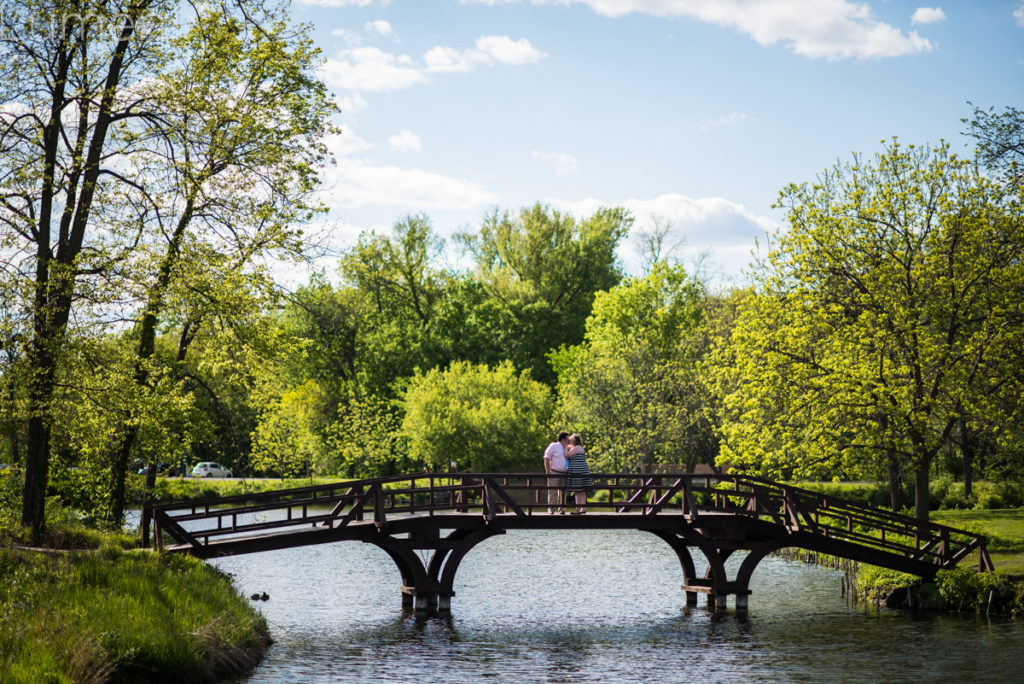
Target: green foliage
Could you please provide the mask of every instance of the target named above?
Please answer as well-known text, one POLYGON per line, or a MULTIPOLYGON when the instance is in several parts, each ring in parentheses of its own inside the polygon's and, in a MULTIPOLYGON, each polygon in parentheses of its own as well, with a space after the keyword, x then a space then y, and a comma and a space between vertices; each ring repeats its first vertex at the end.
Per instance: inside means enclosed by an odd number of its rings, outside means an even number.
POLYGON ((345 358, 353 360, 351 377, 365 393, 391 397, 395 380, 410 375, 415 368, 434 366, 435 351, 431 333, 431 326, 437 305, 443 294, 444 277, 433 262, 444 244, 433 232, 426 215, 408 216, 394 224, 391 237, 367 233, 361 235, 357 245, 344 256, 339 265, 339 271, 346 285, 354 289, 343 296, 353 303, 349 317, 357 327, 358 335, 348 338, 354 346, 345 358))
POLYGON ((341 473, 351 477, 378 477, 405 473, 414 467, 414 463, 410 458, 407 438, 401 434, 401 421, 399 412, 390 402, 368 399, 352 399, 339 412, 338 421, 329 427, 327 440, 330 459, 325 468, 326 472, 341 473))
POLYGON ((1013 107, 1007 107, 1001 112, 997 112, 991 107, 987 109, 976 107, 971 118, 961 120, 969 126, 966 133, 977 141, 977 149, 980 162, 1001 175, 1013 184, 1020 184, 1024 176, 1024 110, 1013 107))
POLYGON ((921 577, 871 565, 861 565, 858 572, 857 581, 862 594, 867 591, 869 598, 877 598, 886 594, 897 588, 911 587, 920 585, 921 577))
POLYGON ((890 464, 925 481, 917 493, 916 514, 928 516, 927 470, 959 421, 982 416, 996 423, 1009 424, 1020 394, 1014 349, 1020 348, 1024 266, 1016 256, 1024 249, 1024 206, 1011 188, 986 179, 971 162, 955 157, 944 143, 936 148, 900 147, 895 141, 871 161, 860 156, 825 171, 815 184, 791 185, 781 192, 779 205, 788 210, 790 229, 782 234, 758 273, 758 290, 746 300, 728 345, 719 350, 715 366, 723 410, 723 460, 776 477, 874 477, 890 464))
POLYGON ((700 377, 700 363, 708 347, 705 327, 706 298, 703 286, 680 268, 660 263, 644 278, 634 278, 595 297, 593 311, 587 320, 584 344, 551 353, 552 364, 558 375, 559 408, 565 422, 588 437, 590 457, 598 470, 634 470, 657 463, 685 463, 690 470, 697 461, 712 462, 716 447, 705 410, 710 400, 700 377))
POLYGON ((941 596, 948 608, 957 610, 974 609, 985 610, 990 600, 997 605, 1012 603, 1018 590, 1013 585, 1005 576, 998 573, 978 572, 965 568, 954 568, 949 570, 939 570, 935 580, 941 596))
POLYGON ((23 486, 21 469, 8 468, 0 470, 0 542, 20 528, 21 510, 21 491, 23 486))
POLYGON ((458 470, 495 471, 534 470, 539 469, 542 451, 547 441, 552 408, 551 392, 545 385, 531 379, 529 371, 517 372, 510 362, 504 362, 493 368, 457 361, 446 369, 434 369, 424 372, 419 371, 411 377, 402 398, 405 414, 401 431, 409 441, 410 457, 416 462, 423 463, 433 469, 446 470, 453 461, 458 470))
POLYGON ((323 451, 313 428, 319 400, 316 383, 308 382, 284 392, 280 398, 265 407, 253 437, 252 464, 258 472, 285 477, 312 473, 315 462, 323 451))
MULTIPOLYGON (((476 276, 490 294, 503 304, 516 328, 510 337, 526 347, 510 347, 511 359, 517 368, 529 368, 536 379, 553 383, 554 378, 542 355, 562 345, 578 344, 582 340, 585 321, 590 312, 593 295, 616 285, 622 277, 615 253, 619 241, 626 236, 634 219, 623 208, 606 208, 581 221, 538 203, 516 213, 495 211, 486 217, 477 235, 464 234, 459 237, 476 259, 476 276)), ((501 336, 505 330, 499 329, 495 333, 501 336)))
POLYGON ((5 681, 120 681, 205 681, 243 672, 253 665, 269 642, 266 623, 232 587, 229 579, 205 563, 180 556, 159 557, 148 553, 124 553, 109 545, 104 553, 42 554, 0 549, 0 653, 0 677, 5 681))
POLYGON ((889 492, 887 486, 883 483, 868 483, 808 482, 803 481, 794 483, 800 487, 826 495, 857 502, 877 507, 883 507, 889 504, 889 492))

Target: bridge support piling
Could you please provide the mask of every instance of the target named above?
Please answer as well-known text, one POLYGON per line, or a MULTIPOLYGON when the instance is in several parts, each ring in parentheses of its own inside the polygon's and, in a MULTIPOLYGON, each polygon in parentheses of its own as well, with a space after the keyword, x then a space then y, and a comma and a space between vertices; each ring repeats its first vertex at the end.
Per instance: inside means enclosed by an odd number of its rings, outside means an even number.
POLYGON ((456 593, 439 590, 422 590, 415 587, 401 586, 401 607, 414 610, 418 613, 441 612, 452 612, 452 597, 456 593))
POLYGON ((419 590, 414 587, 402 586, 401 591, 403 608, 414 610, 417 614, 438 613, 447 613, 451 611, 451 600, 454 592, 439 590, 419 590))

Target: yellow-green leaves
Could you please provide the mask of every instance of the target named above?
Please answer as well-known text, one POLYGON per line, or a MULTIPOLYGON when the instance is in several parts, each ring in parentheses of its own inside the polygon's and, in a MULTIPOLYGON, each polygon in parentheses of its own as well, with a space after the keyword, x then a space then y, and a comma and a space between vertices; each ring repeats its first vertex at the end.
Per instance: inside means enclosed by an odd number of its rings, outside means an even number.
POLYGON ((986 399, 994 388, 1016 382, 1018 361, 1005 350, 1021 347, 1024 273, 1019 255, 1024 252, 1024 215, 1012 189, 982 177, 973 163, 955 156, 944 143, 936 147, 902 147, 895 140, 871 160, 856 156, 852 164, 838 164, 822 173, 816 185, 790 185, 782 191, 778 205, 788 210, 789 230, 781 234, 759 278, 758 292, 745 305, 731 339, 733 370, 719 369, 729 380, 725 387, 724 458, 777 475, 803 477, 876 476, 883 464, 894 459, 905 473, 924 473, 963 415, 972 421, 999 422, 1016 412, 1016 404, 998 407, 986 399))

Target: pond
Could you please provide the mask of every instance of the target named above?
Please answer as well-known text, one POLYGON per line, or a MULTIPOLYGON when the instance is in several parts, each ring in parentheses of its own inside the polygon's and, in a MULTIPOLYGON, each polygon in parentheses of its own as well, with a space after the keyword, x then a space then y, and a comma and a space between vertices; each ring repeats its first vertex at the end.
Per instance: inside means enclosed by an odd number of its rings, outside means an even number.
MULTIPOLYGON (((1024 623, 1001 618, 908 613, 846 604, 841 597, 839 572, 776 558, 764 559, 754 574, 748 614, 738 616, 732 608, 717 614, 703 605, 687 608, 676 554, 662 541, 641 531, 515 531, 488 540, 473 549, 460 564, 450 616, 418 617, 401 609, 400 576, 391 559, 375 545, 347 542, 224 558, 210 561, 232 575, 244 595, 266 592, 270 600, 256 603, 269 622, 275 643, 247 682, 447 682, 485 678, 502 682, 796 681, 855 680, 883 682, 1022 681, 1020 655, 1024 650, 1024 623)), ((737 556, 728 562, 732 570, 741 559, 737 556)))

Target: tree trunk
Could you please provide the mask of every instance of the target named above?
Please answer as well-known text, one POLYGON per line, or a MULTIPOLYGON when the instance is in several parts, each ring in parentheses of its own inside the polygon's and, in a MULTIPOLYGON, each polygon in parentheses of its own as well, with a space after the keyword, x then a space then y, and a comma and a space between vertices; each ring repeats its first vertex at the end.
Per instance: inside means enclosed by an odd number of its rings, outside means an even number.
POLYGON ((891 507, 894 512, 899 512, 906 506, 906 502, 903 489, 902 474, 895 454, 889 451, 887 467, 891 507))
MULTIPOLYGON (((160 265, 156 281, 149 292, 146 309, 139 325, 139 339, 136 352, 134 380, 140 391, 147 396, 154 390, 149 384, 148 364, 154 353, 158 318, 163 309, 173 269, 179 259, 181 243, 192 218, 201 180, 192 185, 184 208, 160 265)), ((128 417, 128 426, 121 431, 119 441, 114 451, 114 457, 112 465, 110 522, 119 527, 123 522, 126 497, 126 476, 130 453, 134 449, 138 435, 137 416, 133 410, 128 417)), ((149 470, 153 471, 158 464, 148 461, 149 470)), ((179 358, 183 352, 179 347, 179 358)))
MULTIPOLYGON (((108 520, 113 525, 118 528, 123 524, 127 498, 126 493, 126 481, 130 454, 135 444, 137 433, 137 426, 133 424, 124 429, 120 443, 114 454, 114 460, 111 471, 111 502, 108 520)), ((150 471, 154 467, 150 465, 150 471)))
POLYGON ((31 528, 33 541, 37 540, 45 525, 45 496, 47 485, 49 461, 49 428, 44 417, 40 415, 33 415, 28 422, 28 429, 23 490, 22 524, 31 528))
POLYGON ((929 487, 930 479, 929 470, 930 462, 920 463, 915 472, 915 504, 914 509, 915 517, 922 521, 928 521, 930 516, 929 509, 929 487))
POLYGON ((973 451, 971 439, 966 419, 962 416, 959 418, 960 444, 962 458, 963 472, 964 492, 965 498, 971 498, 973 491, 973 451))
POLYGON ((30 527, 33 541, 37 541, 45 526, 45 500, 48 483, 50 452, 50 402, 53 394, 56 361, 48 349, 55 336, 49 335, 44 312, 36 311, 37 321, 29 356, 30 386, 28 408, 29 412, 23 488, 22 525, 30 527))

